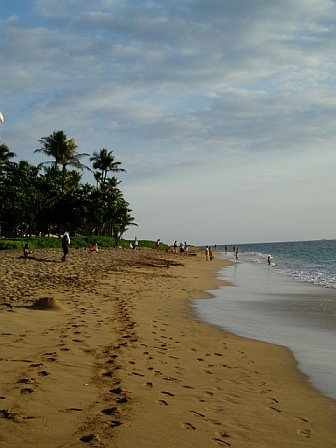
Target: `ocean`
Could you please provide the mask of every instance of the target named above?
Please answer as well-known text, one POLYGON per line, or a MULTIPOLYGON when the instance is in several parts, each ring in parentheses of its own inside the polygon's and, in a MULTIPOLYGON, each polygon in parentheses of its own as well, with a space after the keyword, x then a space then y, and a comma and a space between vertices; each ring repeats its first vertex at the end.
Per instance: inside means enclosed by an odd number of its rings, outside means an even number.
POLYGON ((202 319, 225 330, 244 337, 285 346, 291 350, 297 361, 298 367, 307 377, 309 382, 324 395, 336 399, 336 239, 315 241, 251 244, 238 244, 238 262, 232 251, 232 245, 228 245, 228 251, 225 253, 225 246, 216 246, 220 257, 232 260, 234 265, 219 270, 218 277, 232 283, 227 286, 209 292, 215 297, 210 300, 194 300, 192 306, 197 315, 202 319), (267 263, 270 256, 270 265, 267 263))

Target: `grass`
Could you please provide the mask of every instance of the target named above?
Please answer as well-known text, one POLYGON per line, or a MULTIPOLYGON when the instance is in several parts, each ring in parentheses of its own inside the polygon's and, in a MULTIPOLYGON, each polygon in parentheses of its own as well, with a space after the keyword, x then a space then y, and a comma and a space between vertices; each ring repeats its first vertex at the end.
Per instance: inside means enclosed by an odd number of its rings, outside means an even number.
MULTIPOLYGON (((29 244, 30 249, 51 248, 61 248, 61 238, 55 237, 34 237, 28 238, 16 238, 6 239, 4 238, 0 240, 0 250, 18 249, 22 250, 25 244, 29 244)), ((99 248, 108 248, 115 247, 115 239, 111 237, 105 237, 101 236, 97 237, 92 236, 88 237, 84 236, 71 237, 71 248, 79 249, 80 248, 89 248, 92 244, 97 243, 99 248)), ((139 247, 156 248, 156 242, 149 240, 139 240, 139 247)), ((120 240, 120 246, 124 248, 129 248, 132 240, 120 240)), ((166 249, 167 245, 163 243, 160 244, 160 249, 166 249)))

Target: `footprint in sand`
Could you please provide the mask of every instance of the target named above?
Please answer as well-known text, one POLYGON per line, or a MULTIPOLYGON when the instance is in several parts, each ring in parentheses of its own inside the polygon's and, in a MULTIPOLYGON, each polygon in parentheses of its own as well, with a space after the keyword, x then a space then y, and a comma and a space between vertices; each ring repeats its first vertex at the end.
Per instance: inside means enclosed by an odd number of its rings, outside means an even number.
POLYGON ((101 411, 103 413, 107 415, 112 415, 116 413, 117 409, 116 407, 111 407, 113 408, 107 408, 101 411))
POLYGON ((112 428, 120 426, 122 424, 121 422, 116 420, 112 420, 111 422, 111 426, 112 428))
POLYGON ((206 394, 210 396, 213 396, 215 394, 213 392, 209 391, 205 391, 205 395, 206 394))
POLYGON ((168 403, 164 400, 158 400, 158 403, 165 406, 168 406, 168 403))
POLYGON ((82 436, 79 440, 86 443, 91 442, 98 439, 97 438, 94 434, 90 434, 88 435, 82 436))
POLYGON ((311 433, 309 429, 305 430, 299 430, 298 433, 299 434, 307 438, 310 438, 311 437, 311 433))
POLYGON ((22 384, 32 384, 36 382, 35 378, 22 378, 18 380, 17 379, 17 383, 22 384))
POLYGON ((15 413, 11 411, 8 409, 3 409, 1 410, 0 411, 0 416, 6 419, 10 420, 14 420, 16 419, 17 413, 15 413))
POLYGON ((161 393, 168 396, 173 397, 174 395, 175 394, 166 391, 162 391, 161 393))
POLYGON ((20 390, 21 394, 29 394, 34 392, 35 391, 31 388, 24 388, 20 390))
POLYGON ((109 391, 114 394, 118 395, 122 393, 122 389, 119 387, 112 389, 109 391))
POLYGON ((223 440, 218 438, 214 438, 213 440, 220 446, 231 446, 231 444, 223 440))
POLYGON ((186 422, 188 423, 183 423, 182 425, 184 428, 190 430, 188 429, 196 430, 196 427, 191 424, 192 423, 186 422))
POLYGON ((191 413, 199 417, 200 417, 204 418, 205 416, 205 415, 196 411, 188 411, 191 413))

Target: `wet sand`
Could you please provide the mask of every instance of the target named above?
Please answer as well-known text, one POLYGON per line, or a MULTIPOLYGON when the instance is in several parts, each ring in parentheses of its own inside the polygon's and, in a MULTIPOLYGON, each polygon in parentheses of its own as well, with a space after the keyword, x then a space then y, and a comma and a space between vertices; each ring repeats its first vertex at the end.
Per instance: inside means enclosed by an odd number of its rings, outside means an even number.
POLYGON ((336 402, 315 392, 297 369, 295 360, 287 349, 234 336, 200 321, 193 316, 189 304, 191 298, 210 297, 204 292, 224 283, 214 276, 224 260, 205 261, 202 253, 188 257, 143 249, 138 251, 122 250, 108 250, 92 254, 82 250, 71 251, 67 262, 60 263, 61 251, 49 250, 35 251, 36 260, 21 260, 18 252, 6 251, 0 253, 0 447, 137 447, 256 447, 334 447, 335 435, 336 402), (37 299, 50 298, 44 310, 30 307, 37 299))
POLYGON ((193 301, 193 305, 198 315, 208 322, 217 325, 225 330, 241 336, 288 347, 294 355, 302 372, 308 376, 312 384, 321 392, 336 400, 336 290, 295 281, 290 277, 278 273, 271 267, 242 261, 222 270, 218 276, 233 283, 229 286, 217 289, 213 291, 215 298, 207 303, 201 300, 193 301))

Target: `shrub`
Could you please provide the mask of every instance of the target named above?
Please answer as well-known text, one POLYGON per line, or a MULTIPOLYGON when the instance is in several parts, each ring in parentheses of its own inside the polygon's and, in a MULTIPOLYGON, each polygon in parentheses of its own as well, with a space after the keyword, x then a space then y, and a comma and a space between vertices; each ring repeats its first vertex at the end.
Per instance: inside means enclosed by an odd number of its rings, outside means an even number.
MULTIPOLYGON (((61 238, 55 237, 33 237, 29 238, 0 239, 0 250, 18 249, 22 250, 25 244, 29 244, 30 249, 51 248, 61 248, 61 238)), ((99 248, 108 248, 115 247, 115 239, 111 237, 97 236, 78 236, 74 237, 71 237, 71 248, 77 249, 82 248, 89 248, 92 244, 97 243, 99 248)), ((139 240, 139 247, 146 247, 155 249, 156 245, 155 241, 147 240, 139 240)), ((123 248, 129 248, 132 240, 121 240, 119 244, 123 248)), ((161 242, 160 249, 164 249, 168 246, 161 242)))

